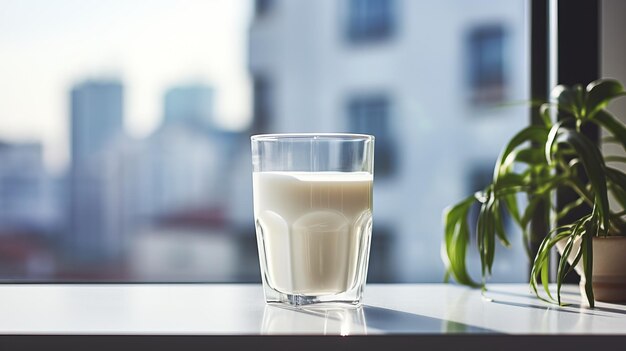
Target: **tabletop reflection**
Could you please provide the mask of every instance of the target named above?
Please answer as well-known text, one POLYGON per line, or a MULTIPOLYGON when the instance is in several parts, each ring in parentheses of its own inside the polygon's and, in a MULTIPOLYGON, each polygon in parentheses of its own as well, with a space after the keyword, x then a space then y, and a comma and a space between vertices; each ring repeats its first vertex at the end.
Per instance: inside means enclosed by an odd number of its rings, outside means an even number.
POLYGON ((367 334, 367 324, 362 306, 326 305, 318 305, 302 307, 293 307, 276 304, 268 304, 265 306, 261 331, 262 334, 306 334, 339 335, 343 336, 361 334, 367 334))

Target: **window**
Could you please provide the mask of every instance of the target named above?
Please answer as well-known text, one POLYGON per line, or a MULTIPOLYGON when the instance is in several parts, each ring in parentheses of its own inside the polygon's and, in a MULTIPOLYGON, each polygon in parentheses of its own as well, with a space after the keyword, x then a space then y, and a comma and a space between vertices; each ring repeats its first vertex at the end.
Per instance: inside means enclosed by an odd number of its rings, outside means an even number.
POLYGON ((256 0, 254 8, 256 17, 257 16, 263 16, 270 12, 274 5, 274 0, 256 0))
POLYGON ((347 32, 348 39, 353 42, 370 42, 383 40, 389 38, 393 34, 394 26, 394 0, 349 0, 349 8, 347 32))
POLYGON ((385 176, 393 173, 394 159, 394 151, 391 142, 391 135, 389 126, 391 115, 389 99, 384 95, 375 94, 358 96, 351 99, 348 104, 348 110, 349 128, 350 132, 375 135, 376 153, 375 172, 376 176, 385 176))
POLYGON ((468 55, 469 61, 468 70, 469 84, 471 91, 471 95, 472 103, 479 105, 503 101, 505 97, 506 84, 505 63, 505 32, 502 25, 490 25, 478 27, 470 31, 468 38, 468 55))

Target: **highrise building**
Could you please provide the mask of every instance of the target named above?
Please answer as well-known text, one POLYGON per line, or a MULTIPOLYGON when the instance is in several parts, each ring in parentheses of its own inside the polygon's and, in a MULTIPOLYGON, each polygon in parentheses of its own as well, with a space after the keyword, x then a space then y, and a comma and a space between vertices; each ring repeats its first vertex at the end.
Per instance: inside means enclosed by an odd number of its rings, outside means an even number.
POLYGON ((232 281, 237 279, 236 272, 241 265, 238 254, 238 238, 229 231, 226 213, 231 196, 228 191, 232 182, 231 164, 240 133, 227 131, 213 123, 213 88, 205 85, 185 85, 169 88, 163 98, 163 120, 159 128, 141 143, 141 155, 133 165, 136 170, 136 186, 132 191, 141 222, 128 245, 130 252, 128 259, 130 273, 141 279, 174 281, 181 280, 232 281))
POLYGON ((226 132, 213 124, 214 112, 214 105, 213 101, 214 89, 210 86, 202 84, 177 85, 168 89, 163 98, 163 121, 159 128, 147 138, 144 147, 143 178, 144 186, 149 186, 151 190, 142 192, 142 208, 148 217, 161 216, 190 209, 214 206, 221 206, 224 200, 224 187, 220 182, 227 177, 226 166, 231 158, 233 133, 226 132))
POLYGON ((112 146, 123 137, 123 88, 121 82, 109 80, 88 80, 73 87, 71 91, 71 156, 70 191, 67 248, 74 258, 99 261, 119 255, 121 248, 118 220, 121 209, 116 208, 119 201, 114 198, 117 194, 111 187, 118 188, 114 183, 119 181, 110 166, 112 146))
POLYGON ((197 125, 211 125, 214 111, 214 90, 209 85, 199 84, 195 84, 181 85, 172 87, 166 91, 163 101, 164 109, 164 115, 163 122, 165 126, 174 123, 189 123, 197 125))
POLYGON ((95 80, 89 80, 75 86, 71 92, 71 158, 73 169, 80 169, 83 164, 89 163, 90 158, 105 149, 107 145, 117 136, 121 135, 123 128, 123 88, 121 83, 117 81, 95 80))

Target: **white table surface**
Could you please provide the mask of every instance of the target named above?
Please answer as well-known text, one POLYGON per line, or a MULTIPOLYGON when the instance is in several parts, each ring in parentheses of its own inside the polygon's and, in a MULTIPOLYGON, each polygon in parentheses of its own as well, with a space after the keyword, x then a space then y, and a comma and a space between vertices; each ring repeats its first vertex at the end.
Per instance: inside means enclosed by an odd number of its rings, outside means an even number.
POLYGON ((270 334, 316 334, 339 335, 379 334, 497 333, 514 334, 626 334, 626 305, 598 303, 595 310, 586 308, 575 286, 567 286, 563 295, 570 306, 562 307, 547 304, 530 295, 527 284, 491 284, 484 297, 480 291, 453 285, 435 284, 378 285, 370 284, 366 288, 363 306, 359 308, 325 307, 290 309, 264 303, 261 286, 252 284, 229 285, 223 284, 4 284, 0 286, 0 334, 102 334, 247 335, 270 334))

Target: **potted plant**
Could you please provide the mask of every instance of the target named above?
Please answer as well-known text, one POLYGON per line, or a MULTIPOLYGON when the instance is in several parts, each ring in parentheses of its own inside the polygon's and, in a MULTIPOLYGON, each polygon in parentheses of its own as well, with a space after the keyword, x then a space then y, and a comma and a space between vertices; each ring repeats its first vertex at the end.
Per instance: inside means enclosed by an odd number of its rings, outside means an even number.
POLYGON ((580 131, 586 124, 594 124, 606 130, 610 136, 605 140, 620 144, 626 151, 626 126, 604 109, 612 99, 626 94, 622 85, 617 80, 603 79, 592 82, 584 89, 580 84, 570 87, 559 85, 551 92, 552 101, 539 105, 542 124, 528 126, 516 134, 504 148, 496 162, 492 181, 487 187, 444 211, 444 242, 442 256, 446 265, 446 277, 451 277, 460 284, 483 288, 493 266, 496 240, 508 248, 509 244, 502 218, 506 212, 521 229, 524 237, 528 240, 530 219, 537 216, 561 220, 576 207, 588 205, 589 213, 573 218, 546 233, 533 262, 530 277, 530 287, 540 299, 561 303, 560 290, 565 277, 573 269, 567 267, 567 261, 581 273, 581 289, 586 296, 590 306, 594 307, 594 299, 605 301, 626 301, 626 210, 626 174, 614 167, 615 162, 626 163, 626 157, 603 155, 598 146, 580 131), (478 283, 470 277, 466 267, 466 253, 470 236, 468 216, 474 202, 480 206, 476 227, 476 238, 481 264, 482 280, 478 283), (548 285, 550 250, 558 245, 562 252, 556 271, 557 294, 555 299, 551 296, 548 285), (557 189, 572 189, 576 198, 557 212, 554 208, 554 195, 557 189), (547 295, 546 299, 538 290, 539 279, 547 295), (561 119, 557 123, 552 115, 557 110, 561 119), (617 205, 609 206, 609 196, 613 197, 617 205), (520 206, 525 196, 524 206, 520 206))

